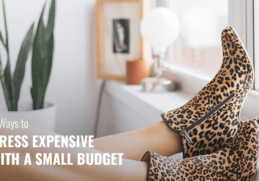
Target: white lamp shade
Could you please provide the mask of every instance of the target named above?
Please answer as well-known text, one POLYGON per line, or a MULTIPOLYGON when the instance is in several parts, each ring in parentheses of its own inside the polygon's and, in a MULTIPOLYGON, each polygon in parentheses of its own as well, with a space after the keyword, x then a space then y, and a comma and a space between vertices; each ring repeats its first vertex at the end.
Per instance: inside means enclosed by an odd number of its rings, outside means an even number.
POLYGON ((155 54, 165 53, 167 47, 176 40, 179 34, 180 30, 180 23, 178 18, 176 14, 171 10, 167 8, 161 7, 157 7, 159 8, 155 8, 150 11, 142 18, 140 26, 140 31, 143 38, 152 45, 154 53, 155 54))

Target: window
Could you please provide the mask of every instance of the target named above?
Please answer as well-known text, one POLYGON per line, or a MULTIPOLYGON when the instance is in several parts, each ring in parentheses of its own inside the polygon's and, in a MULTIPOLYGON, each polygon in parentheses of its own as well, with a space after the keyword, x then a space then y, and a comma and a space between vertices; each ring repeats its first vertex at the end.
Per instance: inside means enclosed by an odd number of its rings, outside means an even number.
MULTIPOLYGON (((222 54, 220 38, 222 29, 230 25, 236 30, 244 45, 251 59, 254 64, 255 76, 254 89, 259 91, 259 1, 251 0, 153 0, 156 6, 164 6, 174 11, 178 16, 181 23, 181 31, 178 38, 168 49, 166 58, 169 62, 186 66, 199 71, 194 72, 202 72, 214 75, 219 69, 222 62, 222 54)), ((191 69, 187 69, 188 72, 191 69)))
MULTIPOLYGON (((229 4, 229 24, 233 26, 237 32, 242 41, 244 45, 245 46, 250 58, 254 65, 257 61, 255 59, 254 42, 256 42, 255 38, 254 37, 254 9, 254 0, 228 0, 229 4)), ((255 74, 256 76, 257 74, 256 73, 258 69, 255 69, 255 74)), ((255 75, 255 81, 256 80, 258 80, 255 75)), ((255 83, 253 87, 254 89, 255 87, 255 83)))
POLYGON ((203 71, 208 73, 215 74, 219 69, 222 62, 221 37, 221 33, 222 29, 228 26, 228 0, 166 0, 162 3, 156 5, 160 6, 164 6, 174 11, 178 16, 180 20, 181 26, 181 30, 180 34, 178 38, 168 49, 166 59, 171 62, 179 64, 203 71))

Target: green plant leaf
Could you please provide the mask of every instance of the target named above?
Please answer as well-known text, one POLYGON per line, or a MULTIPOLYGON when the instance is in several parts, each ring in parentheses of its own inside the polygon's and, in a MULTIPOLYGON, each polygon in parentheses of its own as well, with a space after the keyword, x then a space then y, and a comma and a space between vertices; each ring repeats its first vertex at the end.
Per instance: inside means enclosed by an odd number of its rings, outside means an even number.
POLYGON ((2 43, 5 48, 5 44, 2 34, 1 30, 0 32, 0 40, 2 43))
POLYGON ((43 106, 42 99, 44 94, 43 87, 43 76, 44 76, 42 72, 44 65, 44 61, 46 56, 45 53, 45 29, 43 20, 43 16, 45 7, 45 5, 44 5, 38 24, 36 33, 33 44, 32 61, 31 63, 32 81, 31 95, 33 100, 33 108, 36 109, 41 109, 43 106))
POLYGON ((45 28, 42 16, 43 17, 44 10, 45 6, 44 7, 41 14, 37 28, 36 34, 34 40, 33 46, 32 63, 32 83, 31 94, 33 101, 33 105, 34 109, 42 109, 44 105, 44 101, 46 90, 48 85, 51 72, 52 66, 54 47, 54 33, 53 33, 55 21, 55 11, 56 1, 52 0, 48 16, 49 14, 47 25, 45 28))
POLYGON ((24 78, 26 61, 27 61, 31 45, 32 41, 33 33, 34 22, 29 29, 22 43, 19 54, 18 56, 16 65, 13 78, 14 83, 15 95, 15 106, 16 108, 18 103, 20 92, 21 86, 24 78))
POLYGON ((6 90, 7 91, 5 97, 7 104, 8 102, 7 106, 9 111, 15 111, 17 110, 14 106, 15 97, 14 92, 14 86, 12 77, 11 73, 10 58, 9 50, 8 35, 8 31, 6 19, 5 3, 4 0, 2 0, 3 8, 4 21, 6 37, 5 47, 7 54, 7 61, 6 66, 4 72, 4 82, 6 90))
POLYGON ((3 76, 3 69, 2 65, 1 54, 0 57, 0 78, 4 77, 3 76))
POLYGON ((52 31, 52 36, 50 38, 46 43, 47 47, 46 45, 46 56, 44 70, 45 68, 44 73, 44 78, 43 83, 44 81, 44 86, 47 88, 49 82, 50 74, 51 76, 52 65, 54 49, 54 35, 52 31))
POLYGON ((48 41, 51 37, 53 33, 55 21, 55 14, 56 4, 56 0, 52 0, 51 5, 49 11, 48 17, 48 21, 46 29, 46 38, 48 41))
POLYGON ((6 19, 6 13, 5 6, 5 2, 6 1, 2 0, 3 8, 4 21, 5 29, 6 36, 5 47, 9 57, 9 41, 8 38, 9 40, 8 35, 8 31, 6 19))
POLYGON ((4 80, 4 71, 2 65, 1 54, 0 57, 0 79, 1 81, 4 80))
POLYGON ((6 103, 8 110, 12 110, 12 106, 10 100, 8 99, 9 95, 9 94, 6 88, 4 77, 4 73, 2 65, 1 56, 0 54, 0 79, 3 91, 5 98, 6 103))
POLYGON ((47 88, 49 81, 50 76, 52 68, 52 64, 54 49, 54 33, 55 15, 56 4, 56 0, 52 0, 51 5, 49 10, 49 14, 48 21, 46 29, 46 60, 45 65, 44 75, 45 73, 44 80, 44 86, 47 88))
POLYGON ((4 81, 7 92, 6 95, 6 100, 7 98, 10 102, 10 105, 7 105, 9 111, 15 111, 15 108, 13 106, 13 102, 12 102, 14 99, 13 89, 14 85, 13 87, 13 82, 11 74, 10 62, 9 58, 8 58, 6 66, 4 72, 4 81))

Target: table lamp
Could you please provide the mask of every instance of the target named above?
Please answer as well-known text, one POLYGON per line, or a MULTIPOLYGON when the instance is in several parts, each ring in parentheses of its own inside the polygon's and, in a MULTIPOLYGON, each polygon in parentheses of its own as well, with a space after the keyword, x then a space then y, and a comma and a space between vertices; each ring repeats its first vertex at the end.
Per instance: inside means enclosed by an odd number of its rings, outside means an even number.
POLYGON ((164 68, 161 63, 161 59, 164 55, 168 46, 174 42, 177 38, 179 34, 180 30, 180 23, 178 18, 176 14, 171 10, 167 8, 162 7, 158 7, 153 9, 146 14, 142 19, 140 25, 140 31, 143 38, 152 45, 154 57, 154 64, 153 66, 156 77, 151 77, 143 79, 141 83, 144 91, 153 91, 155 92, 168 91, 172 90, 173 85, 174 86, 172 81, 159 77, 162 75, 164 68))

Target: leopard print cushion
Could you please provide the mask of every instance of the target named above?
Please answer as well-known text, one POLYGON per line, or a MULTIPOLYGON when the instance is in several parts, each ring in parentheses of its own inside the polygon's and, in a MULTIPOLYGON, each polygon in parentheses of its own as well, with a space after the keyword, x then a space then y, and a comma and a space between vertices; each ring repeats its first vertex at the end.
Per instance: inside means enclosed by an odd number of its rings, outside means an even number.
POLYGON ((184 158, 200 155, 209 154, 219 151, 227 145, 236 133, 240 124, 239 115, 242 104, 253 83, 253 67, 246 52, 246 51, 237 35, 232 27, 227 27, 222 31, 221 40, 222 42, 223 58, 222 66, 214 78, 187 103, 179 108, 162 114, 162 118, 173 131, 179 132, 191 125, 207 114, 222 101, 233 93, 235 94, 234 97, 204 121, 191 130, 187 133, 194 144, 189 144, 183 136, 182 140, 183 154, 184 158))
POLYGON ((258 157, 259 147, 259 138, 258 140, 259 132, 259 118, 255 118, 257 119, 247 121, 241 124, 240 128, 235 136, 227 146, 219 152, 211 154, 192 157, 193 158, 175 159, 165 157, 150 151, 146 153, 142 159, 142 161, 149 162, 149 165, 147 177, 147 181, 178 181, 182 180, 195 181, 203 181, 207 180, 220 181, 234 181, 238 180, 245 181, 252 181, 255 175, 256 171, 258 157))

